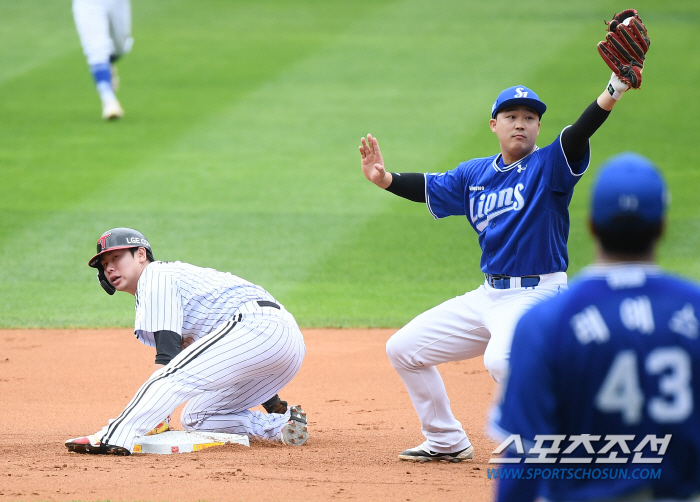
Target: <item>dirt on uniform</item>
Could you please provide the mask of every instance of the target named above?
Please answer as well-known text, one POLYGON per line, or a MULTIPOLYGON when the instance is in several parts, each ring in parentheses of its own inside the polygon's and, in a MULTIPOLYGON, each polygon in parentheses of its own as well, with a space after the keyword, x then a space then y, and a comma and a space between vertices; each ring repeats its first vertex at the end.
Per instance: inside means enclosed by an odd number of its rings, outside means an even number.
MULTIPOLYGON (((486 417, 497 388, 480 359, 439 365, 455 415, 465 428, 475 448, 474 461, 453 464, 404 462, 397 459, 398 452, 421 443, 420 424, 403 384, 391 366, 385 352, 385 343, 395 330, 303 329, 308 352, 299 375, 279 394, 291 404, 301 404, 308 413, 310 437, 306 445, 297 448, 253 440, 250 446, 224 445, 192 453, 168 455, 137 454, 125 457, 70 453, 64 446, 64 440, 93 433, 117 416, 153 370, 154 351, 138 342, 130 330, 0 330, 0 501, 300 501, 305 500, 458 501, 490 501, 494 484, 487 477, 488 460, 497 445, 485 436, 486 417)), ((173 428, 179 429, 179 407, 173 418, 173 428)))

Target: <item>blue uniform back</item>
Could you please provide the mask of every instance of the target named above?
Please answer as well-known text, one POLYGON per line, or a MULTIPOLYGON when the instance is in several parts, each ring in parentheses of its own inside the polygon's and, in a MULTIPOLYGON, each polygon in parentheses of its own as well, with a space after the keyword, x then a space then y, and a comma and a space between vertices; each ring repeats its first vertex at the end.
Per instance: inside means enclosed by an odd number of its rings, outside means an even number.
MULTIPOLYGON (((546 467, 635 468, 651 466, 633 462, 636 448, 648 434, 660 438, 672 435, 664 453, 662 441, 657 441, 655 452, 650 442, 640 449, 642 457, 662 460, 650 467, 661 468, 659 479, 590 479, 554 479, 534 481, 504 482, 500 491, 505 494, 516 483, 538 483, 537 492, 552 500, 582 500, 620 495, 651 486, 655 497, 687 497, 700 491, 700 331, 697 315, 700 310, 700 287, 664 273, 654 266, 628 264, 589 267, 572 283, 569 291, 536 306, 524 315, 517 327, 512 346, 511 371, 503 401, 495 414, 495 429, 506 434, 520 434, 525 442, 543 434, 577 435, 584 434, 602 435, 601 440, 593 444, 596 453, 586 453, 582 446, 567 456, 559 452, 557 463, 546 467), (632 450, 626 454, 619 445, 601 455, 605 435, 629 435, 635 437, 626 444, 632 450), (593 457, 593 462, 584 466, 561 463, 565 457, 593 457), (597 459, 608 457, 616 450, 626 463, 598 463, 597 459)), ((562 442, 562 450, 570 443, 562 442)))
POLYGON ((544 274, 565 271, 568 266, 567 244, 569 229, 568 207, 576 184, 589 165, 590 153, 588 148, 582 161, 569 165, 562 148, 559 136, 553 143, 507 166, 503 166, 500 155, 463 162, 456 169, 440 174, 426 174, 426 199, 429 209, 435 218, 457 215, 467 216, 468 221, 478 234, 482 251, 481 270, 486 273, 516 276, 544 274))

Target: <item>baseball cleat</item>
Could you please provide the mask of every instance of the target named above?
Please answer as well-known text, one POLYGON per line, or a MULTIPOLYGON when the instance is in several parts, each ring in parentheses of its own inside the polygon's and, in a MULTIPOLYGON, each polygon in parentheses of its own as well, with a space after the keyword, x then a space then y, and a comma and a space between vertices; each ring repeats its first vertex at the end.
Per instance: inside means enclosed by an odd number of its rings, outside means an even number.
POLYGON ((90 436, 76 438, 67 440, 65 444, 69 451, 78 453, 99 454, 124 455, 128 455, 132 454, 129 450, 123 447, 105 444, 103 445, 98 437, 94 435, 88 435, 90 436))
POLYGON ((452 453, 440 453, 431 451, 421 445, 401 452, 397 457, 402 460, 418 462, 441 461, 451 462, 454 463, 472 459, 474 451, 473 446, 471 445, 460 451, 452 453))
POLYGON ((113 120, 122 118, 124 116, 124 112, 119 102, 116 99, 107 101, 103 105, 102 118, 105 120, 113 120))
POLYGON ((291 446, 302 446, 309 438, 306 414, 300 405, 294 405, 289 408, 290 414, 290 419, 283 427, 280 433, 280 439, 283 444, 291 446))

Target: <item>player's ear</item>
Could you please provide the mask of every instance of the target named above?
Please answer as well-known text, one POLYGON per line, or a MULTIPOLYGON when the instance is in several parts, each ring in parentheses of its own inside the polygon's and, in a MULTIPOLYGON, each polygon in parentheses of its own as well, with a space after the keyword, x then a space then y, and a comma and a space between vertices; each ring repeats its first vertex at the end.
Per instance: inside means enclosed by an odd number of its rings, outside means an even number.
POLYGON ((592 219, 589 218, 587 221, 587 225, 589 233, 595 238, 597 239, 597 233, 593 222, 592 219))
POLYGON ((667 227, 667 221, 665 217, 661 222, 660 227, 658 240, 660 240, 664 237, 667 227))
POLYGON ((496 126, 497 120, 492 118, 489 122, 491 130, 495 133, 496 131, 496 126))

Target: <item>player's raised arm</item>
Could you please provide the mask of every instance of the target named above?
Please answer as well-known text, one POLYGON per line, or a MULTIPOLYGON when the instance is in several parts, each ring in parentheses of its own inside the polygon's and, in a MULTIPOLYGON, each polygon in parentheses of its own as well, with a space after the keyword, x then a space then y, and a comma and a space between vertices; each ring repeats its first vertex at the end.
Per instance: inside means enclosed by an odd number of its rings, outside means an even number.
POLYGON ((378 143, 377 139, 368 134, 366 139, 361 137, 361 144, 359 148, 361 155, 361 162, 363 173, 367 179, 381 188, 385 189, 392 183, 392 177, 391 173, 387 173, 384 167, 384 163, 378 143))
POLYGON ((417 202, 425 203, 425 176, 421 173, 390 173, 385 170, 384 163, 376 138, 368 134, 367 138, 361 138, 361 146, 359 147, 362 159, 361 165, 365 177, 376 185, 394 194, 412 201, 417 202))
POLYGON ((577 162, 583 159, 588 146, 588 140, 605 121, 616 103, 629 88, 638 89, 641 85, 645 56, 650 44, 646 28, 634 9, 629 9, 614 16, 610 22, 606 22, 608 29, 605 40, 598 43, 598 51, 605 62, 613 71, 606 88, 594 102, 588 107, 574 124, 563 132, 561 138, 563 150, 569 162, 577 162))

